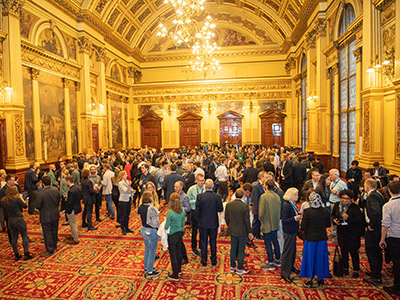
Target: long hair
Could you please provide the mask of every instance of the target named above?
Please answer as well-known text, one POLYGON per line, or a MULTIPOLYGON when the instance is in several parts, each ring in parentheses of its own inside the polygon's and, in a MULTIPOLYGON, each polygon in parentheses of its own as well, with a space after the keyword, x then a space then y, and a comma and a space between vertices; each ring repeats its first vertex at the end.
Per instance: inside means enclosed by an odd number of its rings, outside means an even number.
POLYGON ((145 188, 147 191, 147 186, 149 185, 153 187, 153 191, 151 192, 153 197, 153 204, 155 204, 159 202, 157 191, 155 186, 153 182, 149 181, 145 184, 145 188))
POLYGON ((122 180, 123 176, 127 174, 127 172, 125 171, 120 171, 118 175, 117 181, 118 183, 122 180))
POLYGON ((169 206, 170 209, 179 214, 182 213, 183 208, 182 207, 179 194, 177 193, 172 193, 170 197, 169 206))
POLYGON ((18 197, 19 193, 17 188, 14 184, 13 186, 10 186, 6 189, 5 194, 4 200, 7 202, 10 201, 15 198, 18 197))

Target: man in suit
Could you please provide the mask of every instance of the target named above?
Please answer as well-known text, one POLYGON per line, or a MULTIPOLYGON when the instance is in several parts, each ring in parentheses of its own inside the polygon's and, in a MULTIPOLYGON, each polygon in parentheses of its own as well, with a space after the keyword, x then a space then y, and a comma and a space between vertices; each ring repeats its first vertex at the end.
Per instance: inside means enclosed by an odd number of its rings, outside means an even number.
POLYGON ((35 203, 37 192, 37 184, 39 180, 38 176, 38 172, 37 170, 40 165, 39 163, 35 163, 30 165, 30 169, 26 172, 25 177, 24 187, 28 194, 29 195, 28 212, 31 215, 35 215, 39 213, 35 210, 35 203))
POLYGON ((359 190, 359 186, 362 179, 362 172, 358 167, 359 163, 357 160, 353 160, 351 164, 351 168, 348 169, 346 173, 346 180, 348 184, 348 188, 353 191, 353 197, 354 201, 357 201, 358 197, 359 190))
POLYGON ((184 165, 184 174, 182 175, 184 179, 184 188, 185 194, 191 186, 195 184, 195 175, 194 173, 192 164, 189 163, 184 165))
POLYGON ((174 186, 176 182, 180 181, 184 182, 184 178, 176 173, 177 169, 177 165, 175 163, 171 163, 173 164, 170 164, 171 173, 165 176, 163 187, 166 192, 166 198, 165 196, 166 202, 167 203, 169 203, 170 196, 174 191, 174 186))
POLYGON ((67 243, 72 244, 79 244, 78 235, 78 231, 76 223, 76 216, 82 212, 81 202, 82 198, 82 194, 80 186, 74 184, 74 178, 71 176, 66 176, 66 183, 69 188, 66 205, 66 212, 71 230, 71 237, 67 237, 67 243))
MULTIPOLYGON (((151 181, 157 188, 157 180, 155 176, 149 172, 149 165, 145 163, 140 166, 140 167, 142 174, 140 178, 139 183, 141 189, 141 193, 142 195, 145 190, 145 186, 147 182, 151 181)), ((172 186, 172 190, 171 194, 173 191, 173 184, 172 186)))
POLYGON ((306 200, 306 195, 308 190, 311 189, 316 189, 319 183, 320 177, 321 177, 319 172, 318 169, 314 169, 312 172, 312 179, 307 180, 304 184, 301 190, 302 198, 302 199, 306 200))
POLYGON ((281 167, 280 178, 280 183, 282 190, 286 191, 288 188, 292 187, 293 183, 292 168, 292 162, 288 160, 288 155, 284 153, 285 154, 281 154, 281 164, 280 169, 281 167))
POLYGON ((365 214, 365 217, 367 228, 365 235, 365 248, 371 272, 366 274, 371 278, 364 278, 365 282, 373 284, 382 284, 381 273, 383 260, 383 256, 379 244, 381 237, 382 208, 383 206, 383 197, 376 191, 377 183, 374 179, 367 179, 364 184, 364 190, 367 194, 365 214))
POLYGON ((40 214, 40 222, 42 226, 42 229, 46 251, 39 255, 42 257, 45 257, 53 255, 57 248, 58 233, 59 215, 59 211, 60 195, 58 189, 52 185, 51 179, 47 176, 43 176, 42 181, 44 188, 37 194, 37 201, 36 205, 39 210, 40 214))
POLYGON ((272 155, 268 155, 266 159, 266 161, 263 167, 266 172, 272 172, 276 177, 276 169, 273 163, 272 163, 274 160, 274 156, 272 155))
POLYGON ((253 188, 251 196, 251 202, 253 205, 253 216, 252 233, 255 238, 262 239, 262 237, 260 233, 260 228, 261 224, 259 218, 259 201, 260 197, 265 191, 263 187, 262 182, 266 180, 267 176, 267 174, 265 171, 261 171, 258 175, 258 180, 252 184, 253 188))
POLYGON ((212 179, 206 179, 205 186, 206 192, 197 196, 196 203, 196 214, 200 235, 201 260, 201 264, 206 267, 208 246, 207 244, 208 238, 210 243, 211 255, 211 261, 213 266, 217 265, 216 249, 216 245, 217 235, 219 224, 219 218, 218 213, 223 211, 222 199, 220 195, 213 192, 214 185, 212 179))
POLYGON ((379 181, 378 188, 381 188, 387 185, 388 181, 387 180, 387 174, 389 173, 387 169, 381 166, 380 166, 379 162, 374 162, 372 172, 372 176, 378 183, 379 181))
POLYGON ((303 162, 303 157, 301 156, 300 155, 297 159, 297 161, 293 163, 292 170, 292 174, 294 186, 295 187, 299 190, 301 190, 305 180, 307 170, 305 164, 301 163, 303 162))
POLYGON ((250 159, 246 159, 245 162, 246 169, 244 170, 243 175, 243 183, 252 183, 256 181, 257 181, 257 177, 259 172, 259 170, 253 167, 250 159))
POLYGON ((239 274, 245 274, 250 271, 243 268, 246 244, 248 240, 254 238, 251 232, 250 221, 250 214, 248 205, 245 204, 242 199, 244 196, 244 191, 241 187, 235 191, 235 199, 226 205, 225 214, 225 220, 228 227, 228 233, 231 237, 230 262, 231 270, 230 268, 231 273, 236 272, 239 274), (238 266, 236 269, 236 256, 238 261, 238 266))

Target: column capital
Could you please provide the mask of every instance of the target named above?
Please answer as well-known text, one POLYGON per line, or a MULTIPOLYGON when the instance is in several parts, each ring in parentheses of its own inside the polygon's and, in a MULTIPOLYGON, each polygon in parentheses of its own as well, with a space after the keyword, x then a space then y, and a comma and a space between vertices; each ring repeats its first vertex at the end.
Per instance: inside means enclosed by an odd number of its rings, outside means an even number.
POLYGON ((79 52, 82 53, 89 54, 92 48, 92 41, 88 38, 84 36, 78 38, 78 42, 79 52))
POLYGON ((310 48, 314 48, 315 47, 316 37, 315 33, 312 31, 310 32, 305 35, 305 39, 306 49, 309 50, 310 48))
POLYGON ((332 65, 332 69, 333 69, 335 75, 338 75, 339 73, 339 65, 340 64, 336 63, 332 65))
POLYGON ((67 78, 62 78, 63 82, 63 86, 64 88, 68 88, 71 82, 71 80, 67 78))
POLYGON ((356 62, 359 63, 362 61, 362 49, 360 46, 358 49, 357 47, 354 51, 353 49, 353 54, 356 58, 356 62))
POLYGON ((30 68, 31 78, 33 80, 37 80, 38 77, 40 73, 40 70, 34 68, 30 68))
POLYGON ((12 15, 17 16, 15 17, 20 17, 21 13, 22 5, 23 5, 23 1, 19 0, 3 0, 1 1, 2 5, 2 12, 3 16, 12 15))
POLYGON ((81 87, 81 86, 80 82, 76 82, 75 85, 76 83, 76 87, 77 91, 80 91, 81 87))
POLYGON ((98 47, 94 46, 95 53, 96 57, 96 61, 103 62, 105 61, 106 55, 106 49, 102 47, 98 47))

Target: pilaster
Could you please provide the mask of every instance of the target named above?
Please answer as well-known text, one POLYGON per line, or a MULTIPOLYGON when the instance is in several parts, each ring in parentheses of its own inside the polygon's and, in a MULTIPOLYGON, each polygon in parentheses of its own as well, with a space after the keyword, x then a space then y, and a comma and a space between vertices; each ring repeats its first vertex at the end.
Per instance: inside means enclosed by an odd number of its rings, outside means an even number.
POLYGON ((99 108, 98 106, 99 120, 99 146, 104 150, 108 150, 107 131, 108 126, 107 123, 107 118, 111 117, 111 112, 106 109, 107 104, 106 81, 105 62, 106 52, 105 48, 101 47, 94 47, 96 57, 97 67, 99 74, 97 78, 97 97, 99 108))
POLYGON ((64 113, 65 119, 64 117, 65 125, 66 151, 66 155, 68 159, 72 158, 72 146, 71 131, 70 102, 70 91, 69 93, 70 80, 66 78, 63 78, 64 103, 64 113))
POLYGON ((30 68, 32 84, 32 104, 33 122, 34 144, 34 153, 35 161, 40 163, 44 162, 42 155, 42 149, 44 146, 42 145, 41 130, 40 104, 39 94, 38 77, 40 73, 38 69, 30 68))
POLYGON ((338 63, 337 63, 332 66, 334 74, 334 147, 332 157, 333 155, 333 164, 335 168, 338 168, 339 166, 340 148, 339 150, 340 144, 340 129, 338 125, 339 125, 339 108, 340 110, 339 103, 340 91, 339 86, 340 82, 339 77, 339 67, 338 63))
POLYGON ((363 76, 362 71, 362 48, 360 47, 355 50, 354 49, 353 54, 356 58, 356 114, 356 133, 355 135, 357 140, 356 141, 356 152, 355 159, 358 160, 361 154, 360 152, 361 144, 362 139, 358 138, 362 136, 362 101, 361 96, 362 80, 363 76))

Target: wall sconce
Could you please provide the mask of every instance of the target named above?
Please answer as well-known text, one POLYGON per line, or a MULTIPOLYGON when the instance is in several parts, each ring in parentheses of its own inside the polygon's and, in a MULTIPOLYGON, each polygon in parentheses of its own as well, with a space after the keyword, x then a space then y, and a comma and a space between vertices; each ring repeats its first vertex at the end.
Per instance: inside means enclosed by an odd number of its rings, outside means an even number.
POLYGON ((316 102, 318 98, 319 97, 314 94, 314 96, 311 96, 311 95, 306 98, 307 101, 311 103, 312 102, 316 102))
POLYGON ((11 104, 12 102, 13 92, 13 88, 8 86, 8 82, 5 81, 1 84, 0 89, 0 104, 11 104))
POLYGON ((261 108, 257 105, 254 105, 252 101, 250 101, 248 106, 245 106, 244 109, 248 109, 250 112, 251 113, 252 113, 254 109, 258 109, 261 108))
POLYGON ((216 110, 216 107, 212 105, 210 104, 212 103, 208 103, 207 107, 202 107, 202 110, 203 112, 206 111, 210 114, 211 114, 211 112, 216 110))
POLYGON ((383 62, 381 63, 380 64, 378 55, 376 55, 375 64, 372 68, 372 61, 366 72, 371 73, 376 72, 374 71, 380 72, 384 75, 388 77, 392 77, 394 75, 395 51, 393 46, 389 51, 385 51, 385 57, 383 62))

